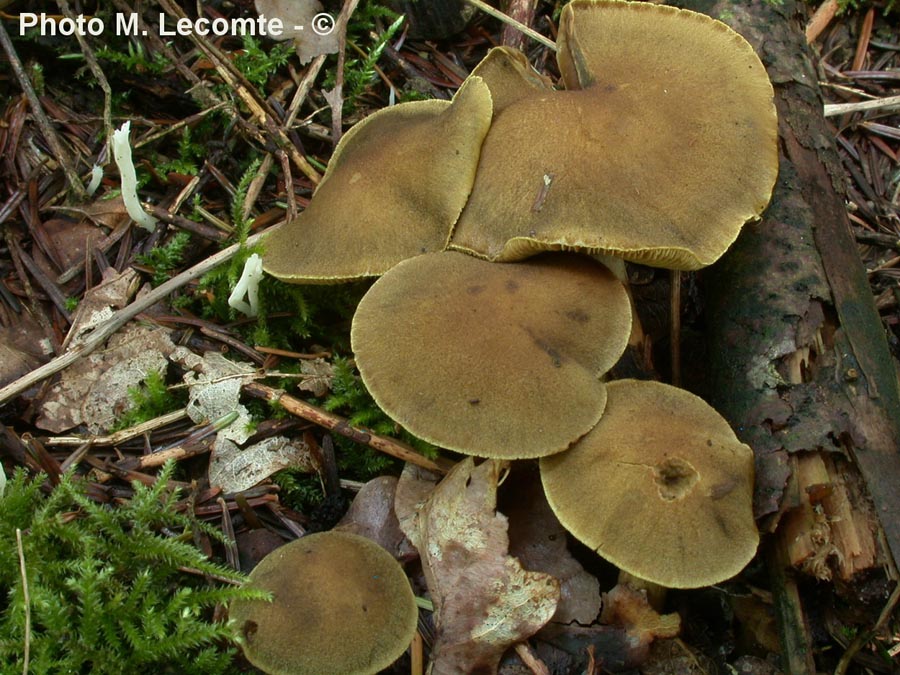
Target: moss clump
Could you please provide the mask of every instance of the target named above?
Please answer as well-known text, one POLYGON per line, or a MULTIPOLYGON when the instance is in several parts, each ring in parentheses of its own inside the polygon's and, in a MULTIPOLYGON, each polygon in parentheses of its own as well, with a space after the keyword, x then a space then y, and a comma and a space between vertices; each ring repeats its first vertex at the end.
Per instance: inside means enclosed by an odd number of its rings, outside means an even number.
POLYGON ((215 530, 176 510, 177 495, 166 487, 175 465, 169 464, 151 488, 135 483, 133 498, 121 505, 99 504, 85 496, 83 479, 67 473, 49 495, 44 494, 42 477, 30 480, 23 470, 16 471, 0 500, 0 592, 8 601, 0 616, 0 673, 22 672, 27 642, 30 659, 29 672, 41 674, 84 673, 111 675, 145 672, 213 675, 232 671, 231 628, 211 620, 213 606, 240 598, 258 597, 258 593, 236 585, 245 579, 239 573, 214 563, 189 542, 192 531, 202 530, 215 535, 215 530), (27 582, 30 631, 26 627, 26 601, 15 531, 20 530, 27 582))

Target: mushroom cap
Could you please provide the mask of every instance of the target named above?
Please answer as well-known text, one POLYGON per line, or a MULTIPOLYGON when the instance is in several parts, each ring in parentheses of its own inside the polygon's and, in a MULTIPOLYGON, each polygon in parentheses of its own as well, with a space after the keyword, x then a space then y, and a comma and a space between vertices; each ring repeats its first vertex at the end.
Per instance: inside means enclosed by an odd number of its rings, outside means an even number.
POLYGON ((515 102, 539 92, 553 90, 552 80, 534 70, 529 63, 526 56, 519 50, 505 46, 491 48, 471 73, 470 77, 480 77, 490 90, 494 116, 515 102))
POLYGON ((753 558, 759 539, 752 511, 753 451, 738 440, 726 421, 710 406, 689 392, 659 382, 619 380, 608 383, 608 405, 598 425, 565 453, 541 459, 541 475, 548 501, 565 528, 597 553, 634 576, 671 588, 691 588, 712 585, 736 575, 753 558))
POLYGON ((772 88, 765 70, 750 44, 727 26, 704 15, 651 3, 574 1, 565 7, 561 18, 558 59, 568 91, 534 91, 497 113, 483 145, 474 188, 454 230, 450 247, 499 261, 517 260, 547 249, 576 249, 609 254, 644 264, 688 270, 711 264, 732 244, 745 221, 759 216, 769 200, 777 172, 777 125, 772 88))
POLYGON ((231 603, 229 617, 238 624, 244 653, 252 664, 270 674, 313 675, 336 673, 343 675, 367 675, 378 672, 393 663, 408 647, 416 631, 418 614, 412 589, 401 566, 387 551, 365 537, 343 532, 324 532, 306 536, 278 548, 263 559, 250 573, 250 586, 273 593, 274 601, 241 600, 231 603))
POLYGON ((524 263, 496 264, 450 251, 411 258, 397 265, 373 284, 358 306, 351 328, 351 341, 362 380, 380 407, 392 418, 415 435, 434 444, 466 454, 494 458, 534 458, 563 450, 597 423, 606 404, 605 386, 598 378, 614 365, 626 347, 631 325, 631 311, 626 289, 605 267, 586 257, 567 254, 549 254, 524 263))
POLYGON ((444 250, 452 228, 469 195, 473 182, 481 145, 492 116, 490 91, 480 78, 469 78, 450 102, 433 100, 403 103, 379 110, 352 127, 342 138, 307 209, 265 238, 264 271, 284 281, 299 283, 329 283, 379 275, 403 259, 429 251, 444 250))

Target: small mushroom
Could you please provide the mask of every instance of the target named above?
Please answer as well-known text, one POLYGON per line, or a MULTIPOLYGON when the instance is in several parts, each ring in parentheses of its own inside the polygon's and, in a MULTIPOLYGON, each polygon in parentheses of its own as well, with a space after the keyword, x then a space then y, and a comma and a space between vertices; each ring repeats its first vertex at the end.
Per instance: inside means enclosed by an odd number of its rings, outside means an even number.
POLYGON ((416 631, 418 614, 414 596, 404 571, 393 557, 376 543, 358 535, 341 532, 324 532, 307 536, 280 547, 265 557, 250 573, 250 586, 273 593, 273 601, 243 600, 233 602, 229 609, 230 619, 237 624, 243 653, 253 665, 272 675, 371 675, 389 666, 406 650, 416 631))
POLYGON ((624 287, 605 267, 587 257, 555 253, 518 264, 494 264, 463 254, 450 251, 424 255, 401 262, 373 284, 358 306, 351 329, 351 341, 362 380, 381 409, 415 435, 436 445, 471 455, 495 458, 533 458, 561 451, 596 424, 605 407, 605 387, 599 378, 615 363, 626 347, 632 321, 629 300, 624 287))
POLYGON ((608 383, 608 405, 599 423, 567 452, 541 459, 541 475, 548 501, 562 524, 574 536, 631 575, 670 588, 694 588, 718 583, 737 574, 754 556, 759 538, 752 512, 753 451, 738 440, 726 421, 710 406, 689 392, 655 381, 619 380, 608 383))
MULTIPOLYGON (((702 14, 649 3, 573 0, 561 13, 558 60, 567 91, 534 89, 497 112, 484 143, 473 190, 454 231, 450 247, 497 261, 518 260, 545 249, 575 249, 608 254, 646 264, 690 271, 712 263, 732 244, 745 221, 758 217, 768 202, 777 172, 777 127, 773 90, 763 66, 750 44, 727 26, 702 14)), ((504 91, 515 84, 518 75, 492 87, 504 91)))
POLYGON ((323 178, 307 209, 264 239, 263 269, 283 281, 298 283, 327 283, 377 276, 405 258, 446 247, 453 226, 471 191, 482 142, 491 121, 491 97, 486 85, 477 77, 468 79, 451 102, 434 100, 403 103, 377 111, 350 129, 338 145, 323 178))

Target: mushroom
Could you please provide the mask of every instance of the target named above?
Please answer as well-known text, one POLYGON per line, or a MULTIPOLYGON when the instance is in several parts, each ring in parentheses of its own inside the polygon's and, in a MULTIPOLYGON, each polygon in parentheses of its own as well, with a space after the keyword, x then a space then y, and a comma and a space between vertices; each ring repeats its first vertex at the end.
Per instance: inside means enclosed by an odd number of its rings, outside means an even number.
POLYGON ((750 45, 729 27, 702 14, 649 3, 574 1, 564 7, 560 22, 558 61, 567 91, 533 90, 497 113, 483 145, 474 188, 454 230, 450 247, 497 261, 519 260, 544 249, 575 249, 608 254, 651 265, 691 271, 714 262, 733 242, 745 221, 759 216, 767 204, 777 173, 777 125, 772 88, 763 66, 750 45))
POLYGON ((389 666, 406 650, 416 631, 418 614, 414 596, 404 571, 393 557, 377 544, 359 535, 341 532, 325 532, 306 536, 278 548, 263 559, 250 573, 250 586, 273 593, 273 601, 237 600, 229 608, 230 619, 237 625, 244 654, 253 665, 272 675, 371 675, 389 666))
POLYGON ((405 258, 446 248, 452 228, 469 195, 474 179, 481 144, 491 120, 491 98, 487 86, 477 77, 469 78, 456 94, 452 102, 432 100, 403 103, 377 111, 350 129, 339 143, 322 180, 306 210, 264 239, 264 271, 284 281, 296 283, 328 283, 379 275, 405 258))
POLYGON ((607 409, 597 425, 566 452, 541 459, 541 475, 548 501, 564 527, 582 542, 631 575, 670 588, 694 588, 718 583, 737 574, 754 556, 759 538, 752 511, 753 451, 738 440, 726 421, 709 405, 689 392, 656 381, 618 380, 607 384, 608 398, 607 409))
POLYGON ((529 64, 526 56, 519 50, 504 46, 491 49, 471 73, 470 77, 480 77, 490 91, 493 115, 497 115, 515 102, 545 91, 553 91, 553 86, 551 80, 535 71, 529 64))
POLYGON ((451 251, 421 255, 398 264, 373 284, 358 306, 351 328, 351 343, 362 380, 382 410, 411 433, 433 444, 467 454, 495 458, 533 458, 561 451, 593 427, 602 414, 606 400, 605 385, 598 379, 620 358, 630 334, 631 312, 626 289, 605 267, 587 257, 557 253, 514 264, 495 264, 451 251))

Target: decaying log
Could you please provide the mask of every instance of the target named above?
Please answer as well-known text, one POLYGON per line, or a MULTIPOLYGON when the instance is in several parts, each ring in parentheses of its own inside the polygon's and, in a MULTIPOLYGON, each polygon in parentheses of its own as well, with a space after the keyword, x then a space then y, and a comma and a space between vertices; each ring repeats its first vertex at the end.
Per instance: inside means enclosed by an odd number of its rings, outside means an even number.
POLYGON ((747 225, 732 249, 700 278, 705 292, 708 341, 703 394, 731 423, 756 454, 757 482, 755 508, 761 527, 769 532, 766 555, 786 654, 793 654, 790 673, 814 673, 807 628, 794 577, 806 573, 835 580, 851 593, 863 576, 882 575, 887 589, 900 551, 900 408, 896 369, 853 238, 843 199, 844 172, 822 113, 823 101, 803 29, 804 20, 795 1, 743 3, 706 4, 692 7, 728 22, 756 47, 773 81, 779 118, 780 171, 772 202, 761 221, 747 225))
MULTIPOLYGON (((780 174, 772 201, 761 222, 749 224, 730 251, 705 275, 710 342, 707 396, 757 454, 756 515, 771 524, 792 505, 784 503, 793 467, 804 453, 822 453, 826 463, 830 454, 848 475, 858 468, 864 483, 890 554, 900 560, 900 402, 896 372, 870 289, 853 240, 842 197, 843 174, 831 134, 825 125, 815 69, 805 43, 802 20, 795 3, 754 2, 704 8, 728 21, 757 48, 775 86, 781 147, 780 174)), ((809 495, 818 488, 835 491, 842 478, 834 476, 798 487, 809 495)), ((865 513, 865 498, 846 491, 847 498, 860 500, 849 508, 865 513)), ((839 566, 836 554, 828 564, 839 566)), ((840 539, 834 532, 829 545, 840 539)))

